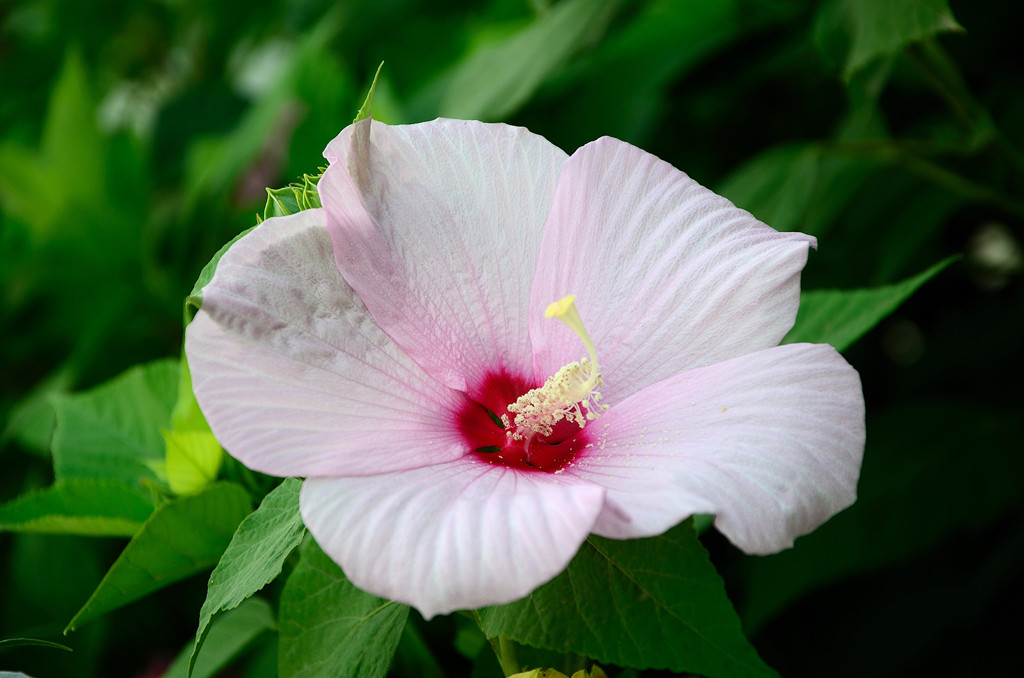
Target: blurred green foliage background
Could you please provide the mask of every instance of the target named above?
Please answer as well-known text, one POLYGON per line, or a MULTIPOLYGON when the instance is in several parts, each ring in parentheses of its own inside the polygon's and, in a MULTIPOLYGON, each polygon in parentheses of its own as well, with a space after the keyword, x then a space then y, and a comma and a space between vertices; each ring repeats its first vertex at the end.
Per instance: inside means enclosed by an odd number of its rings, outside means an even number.
MULTIPOLYGON (((806 289, 873 287, 906 279, 950 255, 962 256, 846 353, 865 381, 869 436, 858 503, 788 552, 765 558, 743 557, 711 532, 705 536, 750 636, 766 661, 786 676, 1024 675, 1018 617, 1024 598, 1024 452, 1022 231, 1024 216, 1024 53, 1019 49, 1020 3, 929 0, 480 0, 229 0, 213 3, 190 0, 6 0, 0 3, 0 450, 0 501, 49 483, 53 395, 88 388, 139 362, 180 354, 183 302, 201 268, 225 241, 253 224, 270 187, 283 185, 322 165, 321 149, 354 117, 379 62, 385 62, 374 101, 375 117, 393 124, 444 116, 499 120, 526 126, 569 151, 604 134, 624 139, 662 157, 779 229, 804 231, 820 237, 804 276, 806 289)), ((193 635, 206 581, 194 578, 89 624, 64 639, 60 634, 124 544, 118 539, 0 533, 0 638, 35 637, 67 643, 74 653, 40 647, 0 648, 0 667, 38 676, 152 676, 193 635)), ((243 654, 234 675, 272 676, 274 644, 262 641, 243 654)), ((394 671, 417 676, 412 652, 403 645, 394 671)), ((451 676, 469 670, 459 656, 440 657, 451 676)), ((455 632, 443 619, 427 628, 428 638, 455 632)))

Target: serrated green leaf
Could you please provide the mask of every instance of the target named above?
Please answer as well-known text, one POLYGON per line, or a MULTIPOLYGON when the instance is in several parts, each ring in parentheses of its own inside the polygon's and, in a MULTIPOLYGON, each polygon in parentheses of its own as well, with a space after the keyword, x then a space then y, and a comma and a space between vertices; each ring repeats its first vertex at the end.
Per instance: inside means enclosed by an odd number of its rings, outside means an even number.
POLYGON ((302 210, 299 204, 300 193, 296 187, 291 186, 275 189, 267 189, 268 196, 263 215, 264 220, 275 217, 286 216, 297 213, 302 210))
POLYGON ((215 620, 208 630, 206 641, 190 674, 188 674, 190 658, 193 652, 193 644, 187 645, 177 656, 162 678, 185 678, 189 675, 193 678, 214 678, 263 634, 276 628, 274 611, 266 601, 258 598, 250 598, 215 620))
POLYGON ((520 601, 479 611, 482 628, 489 637, 502 635, 528 645, 564 653, 581 654, 597 661, 635 668, 659 668, 697 673, 711 677, 776 676, 745 638, 721 580, 688 520, 661 536, 624 542, 591 536, 570 563, 567 570, 520 601))
POLYGON ((185 326, 191 321, 202 305, 202 290, 212 279, 219 261, 232 245, 257 227, 253 226, 241 232, 220 248, 214 256, 203 268, 190 294, 186 297, 184 309, 185 319, 185 326))
POLYGON ((620 5, 622 0, 565 0, 549 10, 521 30, 498 42, 484 45, 472 52, 456 67, 440 104, 439 113, 443 117, 490 120, 505 118, 519 108, 543 82, 585 45, 601 36, 620 5))
POLYGON ((196 661, 204 642, 212 620, 220 613, 232 609, 261 589, 279 575, 286 558, 301 543, 305 530, 299 511, 299 496, 301 480, 287 479, 265 497, 261 505, 240 524, 231 541, 210 577, 207 596, 201 610, 195 644, 191 654, 190 666, 196 661))
POLYGON ((851 42, 843 70, 844 77, 848 80, 861 69, 878 58, 895 54, 908 45, 943 32, 963 30, 950 11, 947 0, 844 0, 844 8, 849 24, 851 42))
POLYGON ((383 678, 387 673, 407 619, 409 607, 362 592, 349 582, 340 569, 319 547, 313 540, 307 540, 302 548, 300 561, 288 579, 281 596, 279 616, 279 667, 282 678, 302 677, 307 678, 333 678, 340 675, 362 678, 383 678))
POLYGON ((114 479, 126 484, 137 485, 144 480, 156 480, 148 462, 163 461, 164 445, 160 431, 168 427, 175 400, 179 375, 177 360, 161 360, 131 369, 112 380, 89 391, 77 394, 54 396, 57 423, 53 438, 53 459, 57 481, 75 478, 99 478, 114 479))
POLYGON ((140 598, 152 592, 213 566, 221 556, 237 526, 252 509, 248 495, 240 486, 229 483, 218 483, 199 494, 169 501, 159 506, 129 543, 102 580, 90 598, 69 623, 66 631, 75 629, 83 623, 140 598))
POLYGON ((58 482, 53 486, 23 495, 0 507, 0 531, 99 536, 130 536, 136 533, 154 510, 153 500, 143 488, 108 479, 73 478, 58 482))
POLYGON ((320 175, 304 174, 301 183, 294 183, 282 188, 274 189, 267 189, 268 197, 263 216, 264 220, 274 217, 291 215, 304 210, 317 208, 321 206, 317 185, 320 175))
POLYGON ((814 342, 831 344, 840 352, 847 348, 891 313, 923 284, 950 264, 957 257, 951 257, 940 262, 918 275, 895 284, 872 288, 848 290, 816 290, 802 293, 800 308, 794 326, 784 339, 782 343, 814 342))

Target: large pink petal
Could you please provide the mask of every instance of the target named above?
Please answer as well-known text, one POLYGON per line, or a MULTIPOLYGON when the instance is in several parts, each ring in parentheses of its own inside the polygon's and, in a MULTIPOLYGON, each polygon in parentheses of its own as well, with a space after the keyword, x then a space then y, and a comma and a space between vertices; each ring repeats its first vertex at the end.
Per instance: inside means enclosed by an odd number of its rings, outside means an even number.
POLYGON ((608 505, 593 532, 617 539, 658 534, 693 513, 716 513, 716 527, 745 552, 762 554, 782 550, 854 501, 865 436, 863 399, 858 375, 833 348, 825 345, 798 344, 772 348, 672 377, 627 398, 593 422, 595 446, 567 472, 607 488, 608 505))
POLYGON ((521 128, 468 121, 440 120, 416 125, 391 127, 367 120, 348 127, 324 151, 331 164, 319 185, 338 266, 381 327, 423 367, 453 389, 467 389, 466 376, 503 369, 523 374, 532 368, 527 315, 529 292, 543 227, 565 155, 559 148, 521 128))
POLYGON ((516 471, 469 458, 433 467, 369 477, 306 480, 301 493, 302 518, 323 550, 339 564, 353 583, 368 592, 414 606, 426 617, 519 599, 563 570, 589 533, 602 506, 604 489, 568 476, 516 471))
POLYGON ((253 469, 281 476, 360 474, 417 467, 458 457, 465 451, 454 438, 450 421, 463 396, 430 378, 381 331, 336 269, 322 210, 310 210, 288 217, 269 219, 239 241, 221 259, 212 281, 204 288, 202 309, 187 329, 186 348, 197 399, 219 441, 233 455, 253 469))
POLYGON ((577 338, 560 323, 542 319, 545 306, 567 294, 577 294, 576 305, 595 343, 604 378, 605 403, 612 404, 647 385, 683 371, 776 345, 793 325, 799 302, 799 276, 814 238, 796 233, 779 233, 697 183, 667 163, 622 141, 604 138, 580 148, 565 164, 545 231, 531 298, 531 333, 536 353, 536 377, 543 378, 586 353, 577 338))

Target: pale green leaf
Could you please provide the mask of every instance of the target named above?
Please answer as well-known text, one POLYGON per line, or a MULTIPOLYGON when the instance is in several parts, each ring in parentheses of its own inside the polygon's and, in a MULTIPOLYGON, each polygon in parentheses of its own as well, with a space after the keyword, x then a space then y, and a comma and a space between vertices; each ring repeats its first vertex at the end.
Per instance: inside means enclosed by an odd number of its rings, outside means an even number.
POLYGON ((299 511, 299 496, 301 480, 287 479, 265 497, 261 505, 240 524, 231 541, 210 577, 207 596, 201 610, 192 661, 198 657, 211 622, 220 612, 230 610, 261 589, 280 574, 286 557, 301 543, 305 530, 299 511))
POLYGON ((61 481, 50 487, 23 495, 0 507, 0 531, 99 536, 130 536, 136 533, 155 509, 149 493, 140 487, 109 479, 74 478, 61 481))
POLYGON ((67 630, 73 630, 85 622, 140 598, 161 588, 213 566, 221 556, 237 526, 252 509, 248 495, 238 484, 220 483, 211 486, 202 493, 173 500, 160 505, 125 548, 86 603, 68 624, 67 630))
POLYGON ((74 478, 106 478, 137 485, 142 481, 156 479, 148 463, 164 459, 164 444, 160 431, 168 427, 175 400, 179 375, 177 360, 162 360, 133 368, 112 380, 89 391, 77 394, 55 396, 53 400, 57 422, 53 438, 53 455, 55 474, 58 480, 74 478))
POLYGON ((543 82, 560 68, 583 47, 601 36, 619 7, 621 0, 563 0, 524 28, 499 41, 481 45, 457 65, 440 105, 439 115, 453 118, 495 120, 505 118, 519 108, 543 82))
POLYGON ((802 293, 800 308, 794 326, 784 339, 783 343, 809 342, 831 344, 840 352, 847 348, 891 313, 923 284, 950 264, 955 257, 940 262, 918 275, 895 284, 871 288, 847 290, 815 290, 802 293))
POLYGON ((387 673, 407 619, 409 607, 367 594, 350 583, 336 564, 310 539, 302 547, 300 561, 288 579, 281 596, 279 618, 279 665, 281 678, 334 678, 341 675, 362 678, 383 678, 387 673))
POLYGON ((613 540, 590 536, 570 563, 567 570, 520 601, 479 611, 483 631, 490 637, 502 635, 524 644, 563 653, 581 654, 599 662, 634 668, 656 668, 697 673, 711 677, 776 676, 745 638, 723 584, 689 520, 659 537, 627 541, 613 540))

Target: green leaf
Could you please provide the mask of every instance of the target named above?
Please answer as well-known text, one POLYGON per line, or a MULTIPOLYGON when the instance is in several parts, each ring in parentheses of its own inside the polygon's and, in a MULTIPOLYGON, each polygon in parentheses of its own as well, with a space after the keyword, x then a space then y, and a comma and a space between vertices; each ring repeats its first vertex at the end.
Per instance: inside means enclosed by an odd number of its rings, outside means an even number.
POLYGON ((265 601, 258 598, 252 598, 243 602, 236 608, 219 617, 209 628, 207 638, 189 675, 189 661, 193 653, 193 645, 189 644, 180 652, 172 664, 163 675, 163 678, 186 678, 187 674, 194 678, 212 678, 217 675, 267 631, 275 630, 276 626, 273 608, 265 601))
POLYGON ((52 399, 60 394, 66 394, 72 382, 72 374, 66 366, 55 371, 36 386, 13 407, 0 434, 0 448, 4 447, 8 440, 17 440, 27 451, 49 457, 55 423, 55 415, 52 399))
POLYGON ((543 14, 533 22, 501 41, 483 45, 471 53, 456 67, 440 105, 439 114, 444 117, 471 119, 497 120, 507 117, 521 106, 545 80, 565 64, 581 47, 600 38, 623 0, 565 0, 543 14))
POLYGON ((177 360, 161 360, 131 369, 112 380, 84 393, 55 396, 54 401, 57 423, 53 439, 53 455, 55 474, 58 480, 77 478, 102 478, 118 480, 126 484, 137 485, 144 480, 156 480, 147 463, 163 461, 164 444, 160 431, 168 427, 175 400, 179 375, 177 360))
POLYGON ((261 505, 240 524, 210 578, 207 596, 201 610, 195 645, 191 654, 190 667, 196 660, 203 645, 211 620, 221 612, 233 609, 278 576, 288 555, 301 543, 305 530, 299 511, 299 496, 301 480, 287 479, 265 497, 261 505))
POLYGON ((142 488, 107 479, 74 478, 61 481, 50 487, 23 495, 0 507, 0 531, 101 536, 131 536, 137 532, 155 509, 150 495, 142 488))
POLYGON ((816 290, 802 293, 800 308, 794 326, 784 339, 782 343, 814 342, 830 344, 842 352, 892 312, 925 282, 949 265, 957 257, 950 257, 936 264, 920 274, 895 284, 865 289, 843 290, 816 290))
POLYGON ((777 230, 786 231, 799 230, 811 202, 818 174, 819 152, 813 144, 796 144, 772 148, 749 161, 732 173, 718 189, 719 193, 777 230))
POLYGON ((253 226, 241 232, 220 248, 211 260, 205 265, 196 281, 190 294, 186 297, 184 309, 184 325, 188 325, 200 308, 202 303, 202 289, 211 281, 220 260, 233 244, 257 227, 253 226))
POLYGON ((851 45, 844 64, 843 75, 847 80, 871 62, 880 57, 894 55, 908 45, 932 37, 941 32, 963 30, 953 16, 946 0, 844 0, 844 8, 849 26, 851 45))
POLYGON ((69 623, 66 631, 75 629, 83 623, 214 565, 226 548, 235 529, 252 508, 248 495, 238 484, 219 483, 198 494, 166 502, 159 506, 129 543, 102 580, 90 598, 69 623))
POLYGON ((383 62, 381 62, 376 72, 363 104, 358 111, 356 116, 353 121, 353 124, 372 116, 372 110, 374 93, 376 89, 381 71, 383 67, 383 62))
POLYGON ((376 597, 359 590, 347 580, 341 570, 319 547, 313 540, 307 540, 302 548, 300 561, 288 579, 281 596, 279 618, 279 667, 282 678, 301 676, 305 678, 331 678, 341 675, 363 678, 381 678, 386 675, 406 622, 409 607, 376 597))
POLYGON ((697 537, 690 520, 660 536, 630 541, 609 540, 591 535, 563 573, 518 602, 479 611, 483 631, 490 637, 502 635, 521 643, 558 652, 581 654, 600 662, 641 669, 657 668, 698 673, 711 677, 768 676, 776 675, 759 657, 744 635, 720 578, 697 537))

